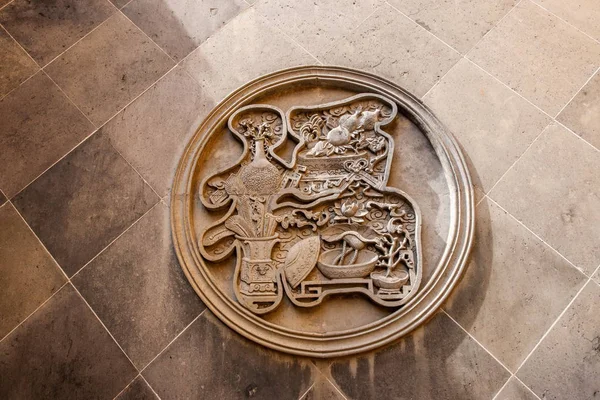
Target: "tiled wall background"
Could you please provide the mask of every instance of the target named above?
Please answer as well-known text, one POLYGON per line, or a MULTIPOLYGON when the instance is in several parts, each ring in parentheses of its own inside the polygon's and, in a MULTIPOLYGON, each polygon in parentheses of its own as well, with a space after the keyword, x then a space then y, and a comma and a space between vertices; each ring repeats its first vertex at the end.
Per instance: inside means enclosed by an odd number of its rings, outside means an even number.
POLYGON ((238 399, 595 399, 600 397, 600 2, 596 0, 255 0, 131 0, 0 0, 0 283, 0 399, 112 399, 238 399), (295 358, 260 348, 227 330, 200 302, 181 273, 170 242, 168 199, 171 178, 183 146, 207 112, 232 89, 261 74, 286 67, 317 63, 344 65, 372 71, 399 83, 423 99, 457 137, 469 156, 478 195, 477 239, 469 271, 449 301, 432 321, 398 343, 377 352, 330 362, 295 358))

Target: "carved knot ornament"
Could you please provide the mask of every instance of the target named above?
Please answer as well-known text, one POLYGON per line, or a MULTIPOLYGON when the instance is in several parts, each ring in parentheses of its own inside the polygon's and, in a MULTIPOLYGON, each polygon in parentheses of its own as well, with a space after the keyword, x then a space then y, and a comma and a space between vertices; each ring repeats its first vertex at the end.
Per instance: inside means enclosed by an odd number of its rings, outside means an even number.
MULTIPOLYGON (((457 146, 425 107, 402 89, 369 74, 335 67, 303 67, 271 74, 246 85, 225 99, 201 126, 185 152, 175 181, 172 205, 174 235, 178 255, 189 280, 210 309, 227 324, 249 338, 273 348, 293 353, 321 357, 348 354, 379 346, 413 329, 436 309, 460 276, 471 241, 473 225, 472 192, 469 176, 457 146), (441 179, 447 186, 446 228, 450 250, 439 252, 440 260, 424 259, 421 232, 424 221, 416 197, 390 182, 395 174, 395 157, 405 156, 401 124, 407 124, 429 140, 430 153, 437 153, 441 179), (430 269, 425 287, 422 279, 426 268, 430 269)), ((437 224, 435 217, 426 222, 437 224)))

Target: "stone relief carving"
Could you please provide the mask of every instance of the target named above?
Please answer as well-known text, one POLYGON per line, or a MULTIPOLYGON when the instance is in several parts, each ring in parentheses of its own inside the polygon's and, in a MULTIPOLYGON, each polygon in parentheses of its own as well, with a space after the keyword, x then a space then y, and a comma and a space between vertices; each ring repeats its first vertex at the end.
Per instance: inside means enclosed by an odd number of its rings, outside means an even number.
POLYGON ((228 129, 244 143, 243 155, 235 164, 205 179, 200 188, 202 205, 211 210, 227 209, 225 216, 200 234, 199 245, 203 257, 212 262, 233 256, 237 258, 232 284, 238 302, 257 315, 277 309, 284 295, 297 307, 316 307, 329 295, 344 293, 362 293, 381 306, 396 307, 404 304, 419 287, 421 273, 420 212, 414 201, 400 189, 387 186, 395 141, 383 129, 396 117, 397 107, 393 101, 376 94, 361 94, 337 102, 311 107, 292 107, 286 115, 275 107, 257 104, 240 108, 228 120, 228 129), (286 140, 293 140, 295 146, 288 160, 276 153, 286 140))
POLYGON ((210 310, 226 325, 259 344, 284 352, 320 358, 352 354, 382 346, 410 332, 433 315, 457 283, 464 269, 473 237, 474 210, 472 186, 465 160, 455 140, 419 100, 393 83, 370 73, 332 66, 304 66, 276 72, 256 79, 237 89, 211 111, 188 144, 180 162, 171 193, 171 215, 174 247, 187 279, 210 310))

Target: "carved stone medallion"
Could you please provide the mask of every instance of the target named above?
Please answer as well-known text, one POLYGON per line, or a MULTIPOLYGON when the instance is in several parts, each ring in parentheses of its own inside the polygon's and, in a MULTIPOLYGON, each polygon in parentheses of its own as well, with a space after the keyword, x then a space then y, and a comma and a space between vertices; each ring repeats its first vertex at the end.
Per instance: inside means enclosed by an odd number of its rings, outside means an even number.
POLYGON ((171 205, 174 240, 178 256, 188 279, 208 307, 227 325, 256 342, 286 352, 317 357, 327 357, 350 354, 380 346, 414 329, 434 312, 456 284, 464 268, 473 235, 473 194, 467 167, 455 141, 420 102, 398 86, 367 73, 336 67, 299 67, 264 76, 240 88, 219 104, 201 125, 185 151, 174 182, 171 205))

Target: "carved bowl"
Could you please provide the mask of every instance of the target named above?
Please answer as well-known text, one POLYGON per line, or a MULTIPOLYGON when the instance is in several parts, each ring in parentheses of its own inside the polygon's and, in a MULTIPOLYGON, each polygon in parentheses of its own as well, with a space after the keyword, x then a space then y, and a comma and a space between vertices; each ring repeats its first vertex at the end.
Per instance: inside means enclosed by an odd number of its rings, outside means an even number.
POLYGON ((371 273, 371 277, 375 285, 376 286, 383 289, 398 289, 408 282, 409 276, 408 272, 401 270, 402 274, 398 276, 385 276, 385 272, 377 272, 371 273))
POLYGON ((332 264, 334 260, 340 253, 340 249, 334 249, 322 253, 317 264, 319 271, 325 276, 330 279, 351 278, 359 278, 368 276, 373 271, 378 260, 378 256, 376 253, 369 250, 363 250, 358 253, 356 263, 348 265, 334 265, 332 264))

